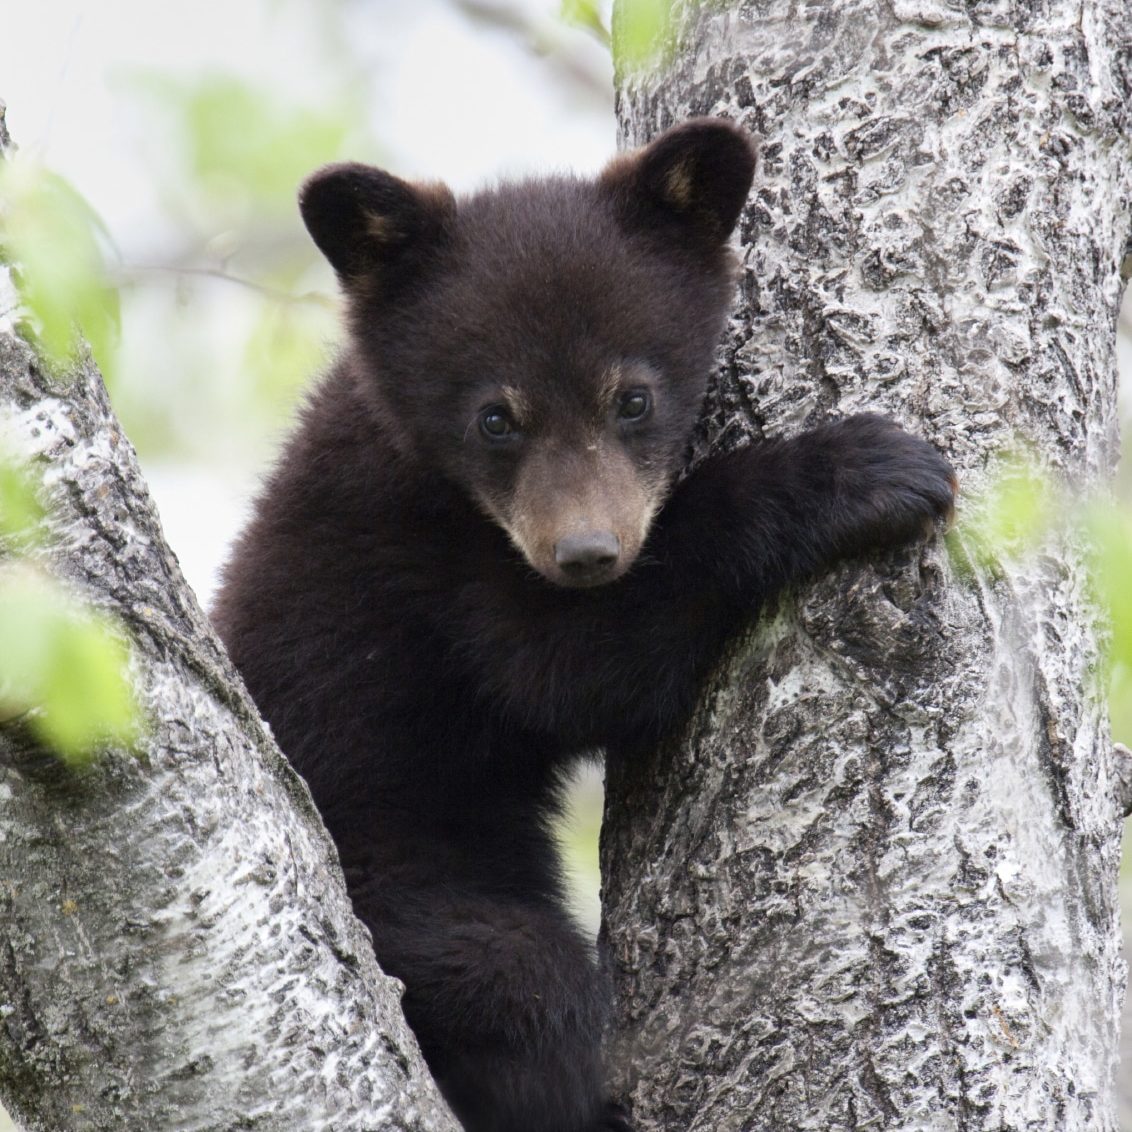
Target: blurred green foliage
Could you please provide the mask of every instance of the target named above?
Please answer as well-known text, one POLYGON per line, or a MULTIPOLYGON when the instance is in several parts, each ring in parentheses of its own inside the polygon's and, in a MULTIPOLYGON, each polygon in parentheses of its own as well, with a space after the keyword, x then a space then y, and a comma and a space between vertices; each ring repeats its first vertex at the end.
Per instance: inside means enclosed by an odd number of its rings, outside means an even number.
POLYGON ((999 559, 1024 553, 1033 546, 1056 519, 1062 507, 1047 477, 1041 474, 1032 458, 1020 453, 1013 453, 1004 460, 993 480, 993 486, 977 498, 963 501, 959 530, 979 565, 992 571, 996 570, 999 559))
POLYGON ((110 235, 92 207, 66 180, 38 163, 22 159, 0 161, 0 258, 17 266, 13 277, 31 324, 25 324, 46 362, 62 373, 85 340, 108 381, 115 373, 115 349, 120 329, 120 309, 117 289, 109 283, 106 255, 110 235))
POLYGON ((582 28, 588 31, 604 45, 609 46, 611 42, 611 36, 604 17, 604 5, 598 0, 562 0, 559 11, 560 19, 569 26, 582 28))
POLYGON ((123 264, 121 278, 136 306, 169 325, 162 356, 134 360, 115 408, 142 455, 235 461, 282 424, 301 386, 318 370, 337 329, 332 280, 299 220, 295 195, 304 178, 320 165, 349 157, 375 157, 380 151, 365 122, 364 104, 345 88, 320 107, 299 103, 237 75, 212 72, 192 80, 175 80, 157 72, 134 69, 117 83, 133 107, 151 126, 146 135, 163 140, 146 154, 168 228, 176 233, 177 244, 155 264, 123 264), (162 383, 145 379, 155 366, 164 374, 162 383))
POLYGON ((602 816, 603 774, 599 766, 588 764, 577 770, 566 798, 566 812, 556 824, 554 832, 562 858, 563 870, 569 886, 572 909, 579 922, 596 936, 599 928, 601 911, 599 895, 600 876, 599 855, 599 835, 602 816))
POLYGON ((1024 453, 1009 454, 985 491, 963 503, 959 525, 947 538, 957 570, 967 573, 967 555, 991 575, 1000 573, 1002 560, 1021 557, 1039 550, 1046 535, 1055 529, 1074 533, 1089 549, 1093 594, 1103 618, 1107 665, 1101 676, 1106 680, 1114 738, 1132 743, 1132 514, 1125 503, 1082 499, 1061 488, 1024 453))
POLYGON ((134 70, 120 81, 125 93, 156 117, 162 136, 178 140, 172 150, 173 164, 154 170, 165 179, 170 207, 197 225, 207 237, 238 225, 241 243, 254 242, 256 231, 279 221, 296 222, 295 193, 302 180, 318 166, 339 157, 352 148, 372 146, 358 108, 345 102, 316 108, 286 101, 277 90, 267 90, 233 74, 213 73, 194 80, 175 80, 155 71, 134 70))
POLYGON ((27 476, 18 466, 14 460, 0 458, 0 537, 25 547, 38 542, 38 525, 46 515, 27 476))
POLYGON ((612 23, 612 48, 615 67, 619 73, 648 69, 666 63, 674 47, 673 38, 673 0, 617 0, 612 23))
POLYGON ((1095 577, 1099 598, 1107 612, 1109 621, 1111 670, 1109 698, 1113 736, 1127 744, 1132 744, 1132 516, 1126 507, 1095 505, 1087 510, 1087 524, 1095 556, 1095 577))
POLYGON ((16 553, 0 560, 0 724, 21 717, 45 744, 72 762, 86 759, 100 744, 132 745, 139 733, 139 712, 126 671, 128 653, 120 626, 76 599, 64 586, 37 568, 26 554, 42 541, 44 512, 29 478, 11 458, 0 459, 0 552, 5 546, 16 553))
POLYGON ((244 369, 250 381, 249 390, 252 395, 266 401, 277 398, 282 389, 290 393, 306 385, 325 360, 325 343, 331 331, 332 324, 326 309, 309 304, 292 304, 265 301, 256 321, 250 330, 243 353, 244 369))
POLYGON ((114 623, 76 601, 62 587, 26 563, 11 561, 0 565, 0 723, 22 716, 45 744, 72 762, 86 759, 100 744, 131 745, 138 736, 138 709, 125 671, 129 654, 114 623))

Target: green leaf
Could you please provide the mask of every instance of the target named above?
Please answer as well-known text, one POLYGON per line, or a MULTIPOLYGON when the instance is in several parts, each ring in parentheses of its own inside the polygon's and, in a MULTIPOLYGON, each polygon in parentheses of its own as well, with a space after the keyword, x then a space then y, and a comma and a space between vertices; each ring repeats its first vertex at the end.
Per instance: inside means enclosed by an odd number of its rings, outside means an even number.
POLYGON ((1114 662, 1132 672, 1132 531, 1132 517, 1125 510, 1109 504, 1095 504, 1086 512, 1086 523, 1094 550, 1094 576, 1098 597, 1108 612, 1111 636, 1110 653, 1114 662))
POLYGON ((0 454, 0 537, 24 540, 34 540, 38 526, 44 516, 44 512, 28 477, 15 461, 0 454))
POLYGON ((132 745, 139 733, 139 712, 126 671, 128 652, 119 631, 109 619, 82 605, 59 585, 26 564, 9 562, 0 568, 0 722, 22 715, 43 741, 71 762, 87 758, 100 744, 132 745))
POLYGON ((1109 683, 1109 698, 1113 735, 1132 743, 1132 525, 1132 515, 1126 506, 1074 497, 1059 488, 1024 455, 1015 455, 1006 460, 986 491, 964 503, 960 526, 947 537, 957 572, 968 575, 973 564, 995 572, 1004 558, 1016 557, 1036 547, 1049 530, 1055 527, 1088 541, 1090 548, 1090 583, 1093 596, 1105 614, 1109 631, 1107 662, 1102 672, 1109 683))
POLYGON ((602 15, 602 5, 596 0, 562 0, 560 7, 559 17, 563 23, 589 31, 607 48, 611 43, 611 37, 602 15))
POLYGON ((120 329, 119 291, 110 284, 104 249, 111 244, 105 224, 83 197, 62 177, 31 161, 0 161, 0 238, 4 257, 15 267, 14 278, 22 301, 32 319, 38 347, 51 365, 62 370, 74 361, 84 337, 105 377, 112 378, 120 329))
POLYGON ((613 58, 618 71, 626 70, 631 72, 650 68, 664 62, 670 57, 673 47, 672 0, 618 0, 613 22, 613 58))
POLYGON ((1033 547, 1064 510, 1058 494, 1032 461, 1022 456, 1014 456, 1006 462, 987 490, 964 507, 958 533, 970 546, 976 561, 982 566, 992 568, 1004 557, 1018 556, 1033 547))

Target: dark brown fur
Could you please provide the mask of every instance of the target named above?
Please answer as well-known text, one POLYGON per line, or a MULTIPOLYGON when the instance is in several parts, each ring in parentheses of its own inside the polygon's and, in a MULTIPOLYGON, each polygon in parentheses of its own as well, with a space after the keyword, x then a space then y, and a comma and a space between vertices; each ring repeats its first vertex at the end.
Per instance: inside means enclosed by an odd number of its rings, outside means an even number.
POLYGON ((343 281, 350 329, 342 358, 313 394, 235 549, 214 614, 225 641, 285 752, 304 776, 339 847, 356 910, 372 931, 380 964, 406 983, 405 1012, 452 1107, 472 1132, 570 1132, 625 1127, 625 1116, 603 1101, 599 1047, 607 1002, 591 947, 567 916, 551 830, 563 774, 587 751, 643 752, 683 718, 727 637, 783 586, 815 573, 839 557, 915 539, 952 504, 951 471, 932 448, 877 417, 858 417, 709 461, 675 487, 733 285, 727 240, 752 179, 753 158, 746 138, 724 123, 701 119, 670 131, 637 155, 617 159, 597 181, 559 178, 498 187, 457 203, 441 188, 420 189, 366 166, 336 166, 313 177, 301 198, 305 222, 343 281), (598 561, 571 559, 579 545, 615 548, 598 561))

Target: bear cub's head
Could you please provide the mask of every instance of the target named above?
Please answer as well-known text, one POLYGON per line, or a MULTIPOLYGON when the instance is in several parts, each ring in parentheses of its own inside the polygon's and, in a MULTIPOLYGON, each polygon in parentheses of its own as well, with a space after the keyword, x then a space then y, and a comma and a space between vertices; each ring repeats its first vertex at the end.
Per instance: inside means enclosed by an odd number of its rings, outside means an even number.
POLYGON ((444 185, 414 185, 373 167, 345 163, 320 170, 304 185, 299 202, 306 226, 339 277, 348 303, 347 365, 373 412, 374 427, 405 456, 447 476, 503 530, 533 568, 559 586, 588 586, 614 581, 632 565, 682 463, 734 286, 734 261, 727 242, 750 188, 755 160, 748 136, 722 120, 701 117, 670 129, 645 148, 613 160, 595 180, 561 176, 497 186, 458 201, 444 185))

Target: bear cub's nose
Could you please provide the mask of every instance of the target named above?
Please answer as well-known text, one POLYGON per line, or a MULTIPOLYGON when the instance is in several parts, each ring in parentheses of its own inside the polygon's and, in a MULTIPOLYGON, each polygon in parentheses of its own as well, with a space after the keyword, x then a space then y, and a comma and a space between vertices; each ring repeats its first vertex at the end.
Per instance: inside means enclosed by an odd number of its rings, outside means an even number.
POLYGON ((554 548, 556 564, 569 576, 579 580, 595 578, 604 573, 617 562, 620 552, 620 542, 618 536, 611 531, 596 531, 592 530, 577 534, 566 535, 557 541, 554 548))

